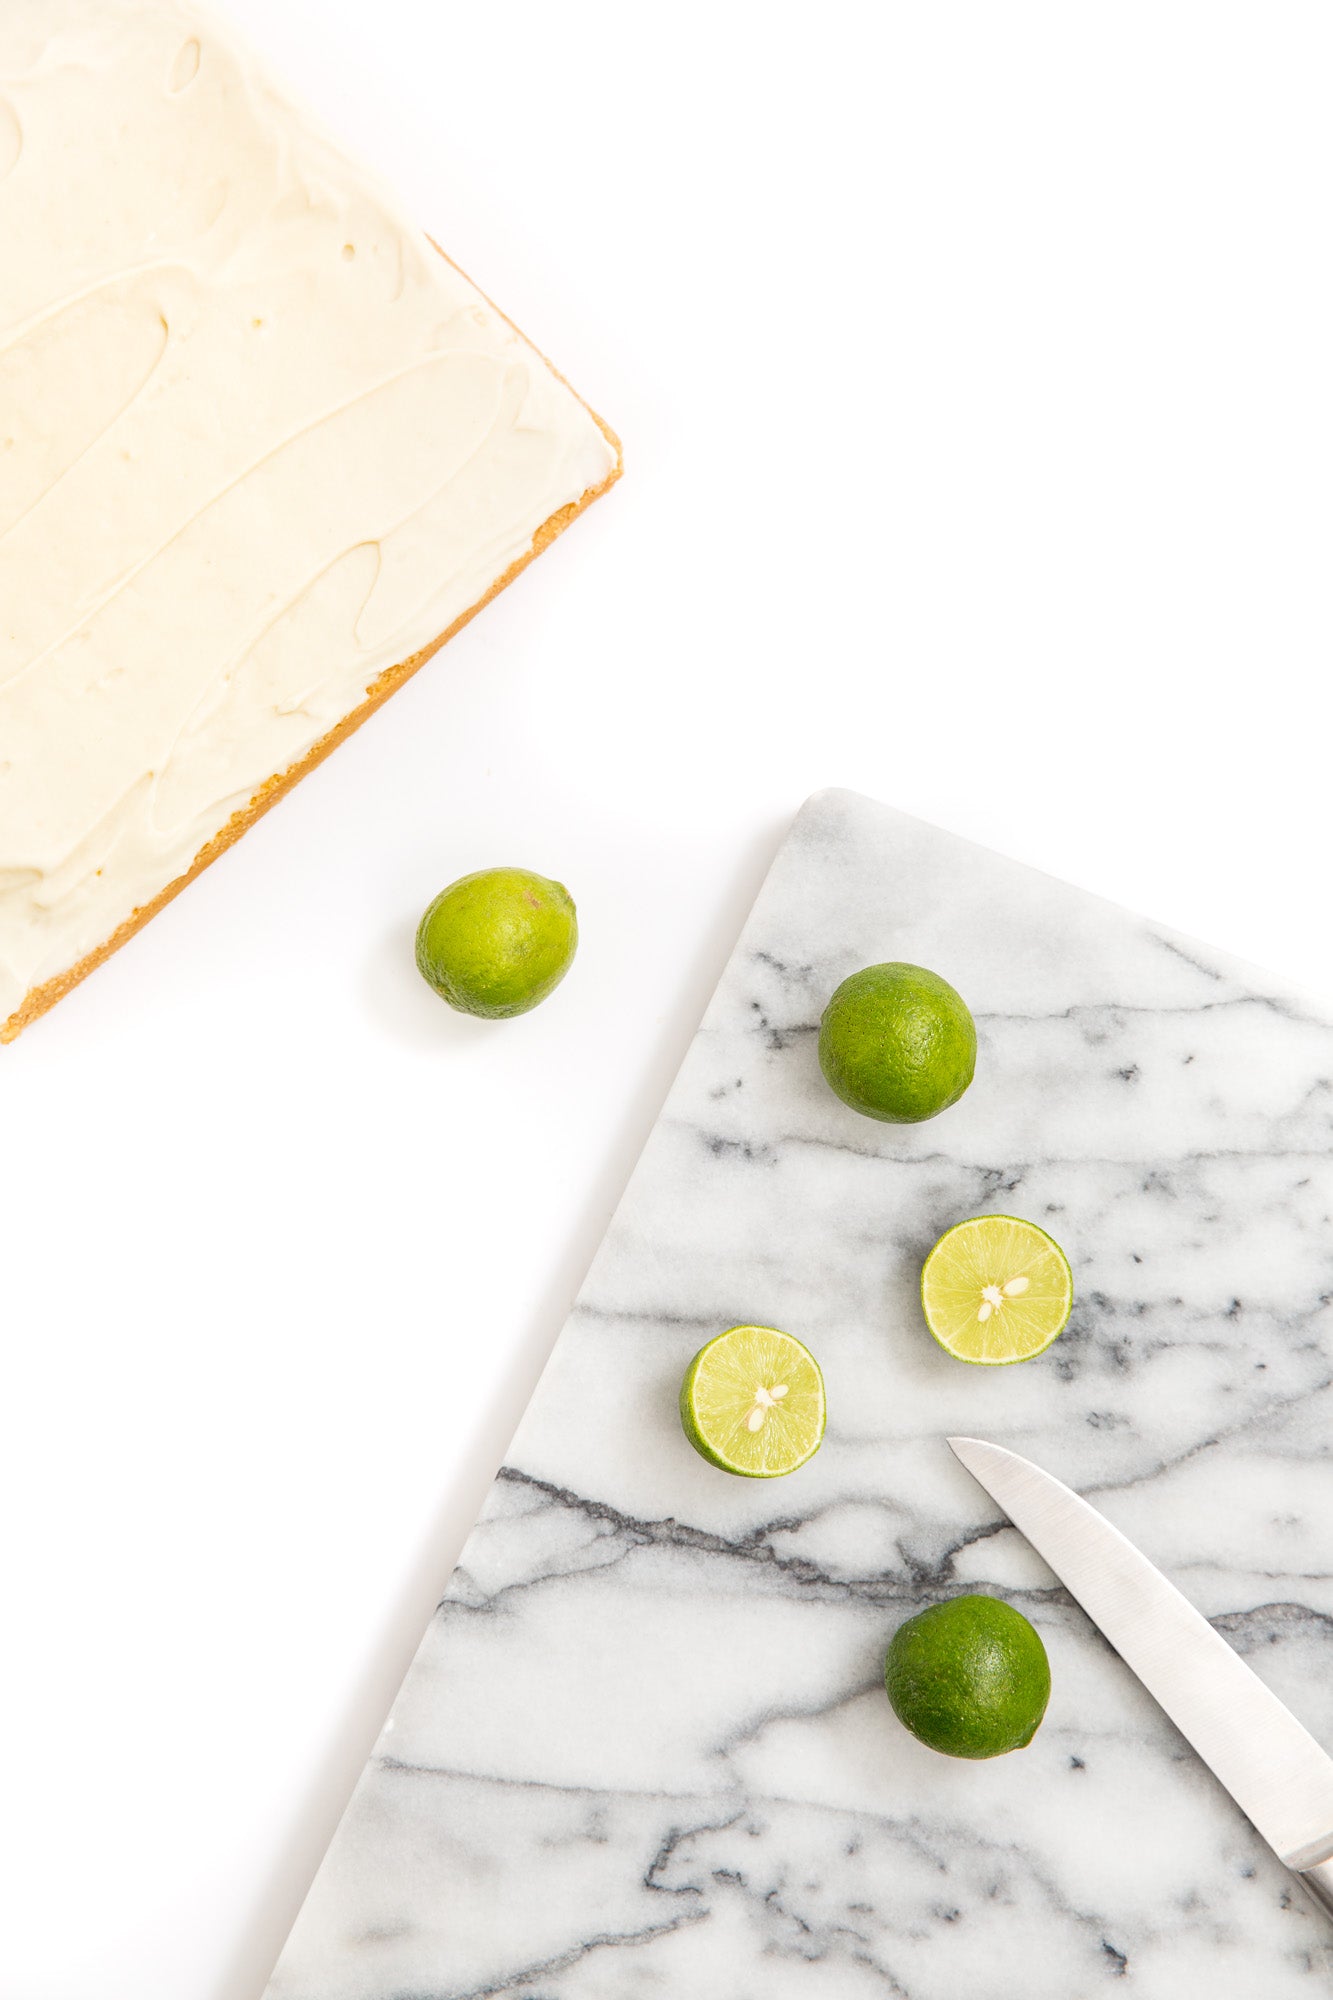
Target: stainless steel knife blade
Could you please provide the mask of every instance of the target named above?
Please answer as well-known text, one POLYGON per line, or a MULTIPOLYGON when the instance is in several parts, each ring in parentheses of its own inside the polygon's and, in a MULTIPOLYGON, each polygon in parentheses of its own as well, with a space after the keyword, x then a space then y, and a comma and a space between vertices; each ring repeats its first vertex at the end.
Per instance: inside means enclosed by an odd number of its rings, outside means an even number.
POLYGON ((1297 1872, 1321 1906, 1333 1916, 1333 1759, 1198 1611, 1110 1522, 1063 1484, 1024 1458, 1000 1446, 970 1438, 949 1438, 954 1454, 1040 1554, 1284 1862, 1297 1872))

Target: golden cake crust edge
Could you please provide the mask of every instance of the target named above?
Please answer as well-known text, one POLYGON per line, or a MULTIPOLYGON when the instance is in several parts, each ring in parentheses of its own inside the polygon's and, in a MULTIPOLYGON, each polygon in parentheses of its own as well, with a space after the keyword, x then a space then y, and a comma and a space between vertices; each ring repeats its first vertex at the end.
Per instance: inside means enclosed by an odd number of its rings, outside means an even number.
MULTIPOLYGON (((582 513, 623 475, 623 450, 618 436, 501 310, 460 270, 461 274, 577 399, 613 448, 614 464, 604 479, 555 512, 537 528, 529 548, 503 571, 486 592, 425 647, 384 671, 371 684, 363 701, 320 738, 299 761, 264 781, 245 806, 236 811, 217 834, 202 847, 189 866, 150 901, 136 908, 109 936, 73 966, 28 990, 17 1009, 0 1026, 0 1044, 9 1044, 129 940, 354 731, 440 649, 497 596, 582 513)), ((432 238, 428 239, 445 261, 460 269, 432 238)))

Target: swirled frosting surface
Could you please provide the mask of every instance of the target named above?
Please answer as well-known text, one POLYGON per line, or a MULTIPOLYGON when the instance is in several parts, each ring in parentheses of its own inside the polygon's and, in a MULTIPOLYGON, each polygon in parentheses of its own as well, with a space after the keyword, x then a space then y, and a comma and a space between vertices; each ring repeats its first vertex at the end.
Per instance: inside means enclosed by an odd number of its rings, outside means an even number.
POLYGON ((30 988, 71 967, 180 874, 267 778, 291 766, 357 705, 379 673, 421 649, 487 592, 551 515, 609 477, 616 453, 589 413, 518 334, 426 240, 373 175, 348 158, 278 88, 229 29, 181 0, 5 0, 0 9, 0 1021, 30 988))

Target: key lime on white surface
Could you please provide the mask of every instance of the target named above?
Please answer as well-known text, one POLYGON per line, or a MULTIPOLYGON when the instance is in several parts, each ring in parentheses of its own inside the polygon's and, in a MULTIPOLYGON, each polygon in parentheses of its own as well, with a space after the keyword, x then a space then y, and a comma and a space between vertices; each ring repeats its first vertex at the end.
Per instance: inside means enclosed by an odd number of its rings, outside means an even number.
POLYGON ((826 1427, 825 1385, 817 1362, 800 1341, 777 1329, 741 1324, 715 1337, 697 1353, 687 1369, 680 1392, 680 1413, 686 1436, 697 1451, 714 1466, 739 1476, 768 1478, 785 1475, 807 1462, 819 1448, 826 1427))
POLYGON ((456 1010, 487 1019, 511 1018, 533 1009, 555 989, 568 970, 577 949, 578 931, 575 903, 562 883, 520 868, 493 868, 466 875, 441 892, 425 910, 416 935, 416 961, 424 979, 456 1010))
POLYGON ((921 1275, 921 1300, 928 1327, 939 1344, 958 1359, 993 1367, 1026 1360, 1043 1352, 1062 1333, 1070 1314, 1073 1297, 1072 1272, 1063 1250, 1044 1230, 1029 1221, 1002 1215, 985 1215, 961 1221, 941 1236, 926 1258, 921 1275))

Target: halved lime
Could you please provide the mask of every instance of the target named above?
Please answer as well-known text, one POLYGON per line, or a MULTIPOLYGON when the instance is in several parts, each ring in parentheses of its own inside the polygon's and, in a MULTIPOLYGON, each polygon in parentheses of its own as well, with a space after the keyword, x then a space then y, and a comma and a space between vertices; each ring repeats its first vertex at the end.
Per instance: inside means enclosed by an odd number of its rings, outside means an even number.
POLYGON ((937 1342, 958 1359, 984 1365, 1002 1365, 1029 1359, 1045 1350, 1061 1333, 1069 1318, 1073 1297, 1072 1272, 1063 1251, 1045 1231, 1029 1221, 1001 1215, 986 1215, 962 1221, 946 1232, 930 1251, 921 1273, 921 1298, 926 1321, 937 1342))
POLYGON ((685 1375, 680 1392, 680 1411, 685 1434, 697 1451, 716 1467, 741 1476, 767 1478, 790 1473, 812 1457, 822 1441, 827 1415, 822 1373, 810 1352, 797 1339, 776 1329, 742 1324, 718 1335, 695 1355, 685 1375))

